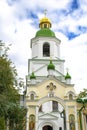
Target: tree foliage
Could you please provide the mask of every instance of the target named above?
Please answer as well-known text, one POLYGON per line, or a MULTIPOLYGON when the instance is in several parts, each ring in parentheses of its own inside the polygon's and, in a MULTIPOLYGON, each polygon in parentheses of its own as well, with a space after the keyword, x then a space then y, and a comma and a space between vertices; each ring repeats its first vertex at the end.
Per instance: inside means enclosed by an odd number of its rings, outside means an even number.
POLYGON ((78 98, 82 98, 87 97, 87 89, 82 89, 84 90, 80 92, 78 96, 78 98))
POLYGON ((1 50, 0 55, 0 93, 1 95, 4 91, 6 93, 10 90, 12 90, 15 82, 14 82, 17 75, 16 69, 12 62, 8 57, 7 52, 9 49, 9 47, 6 47, 4 44, 4 42, 3 44, 1 40, 0 42, 0 52, 1 50))
POLYGON ((16 70, 14 66, 13 68, 11 65, 11 61, 6 58, 2 57, 0 57, 0 94, 4 92, 6 93, 8 90, 13 89, 15 78, 16 74, 16 70))
POLYGON ((2 128, 0 128, 0 130, 2 130, 3 127, 4 128, 3 130, 7 127, 3 126, 5 125, 7 119, 9 120, 9 124, 10 130, 21 130, 23 129, 23 125, 25 125, 24 120, 25 120, 26 112, 26 108, 22 107, 21 108, 19 102, 20 98, 18 92, 15 88, 15 83, 17 74, 16 69, 14 65, 10 59, 8 57, 7 52, 9 49, 9 47, 6 47, 2 42, 1 40, 0 43, 0 125, 2 125, 2 128))
POLYGON ((80 92, 76 101, 79 103, 82 103, 84 106, 86 102, 87 104, 87 89, 82 89, 84 90, 80 92))

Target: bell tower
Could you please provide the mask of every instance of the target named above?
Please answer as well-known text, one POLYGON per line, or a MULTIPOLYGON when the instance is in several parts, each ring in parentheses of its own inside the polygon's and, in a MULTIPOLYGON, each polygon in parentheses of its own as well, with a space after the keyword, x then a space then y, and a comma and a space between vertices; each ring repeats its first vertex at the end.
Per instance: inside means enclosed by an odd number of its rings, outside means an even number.
POLYGON ((48 19, 45 12, 45 16, 41 19, 39 23, 39 27, 40 29, 36 32, 35 37, 31 39, 31 43, 30 45, 32 52, 32 56, 30 60, 29 58, 28 71, 29 76, 32 72, 32 68, 33 68, 35 73, 37 76, 37 78, 39 81, 45 78, 48 74, 47 69, 46 70, 48 63, 49 65, 50 59, 50 57, 52 57, 52 61, 55 65, 55 69, 56 67, 54 74, 55 72, 55 75, 59 77, 63 82, 64 78, 64 63, 65 61, 61 59, 60 58, 60 45, 61 41, 57 38, 55 34, 52 30, 51 27, 52 29, 52 24, 49 18, 48 19))
POLYGON ((56 38, 55 34, 51 29, 52 25, 50 20, 45 16, 40 20, 39 24, 39 28, 40 28, 36 33, 35 37, 32 39, 31 40, 32 57, 32 58, 41 59, 49 59, 49 58, 52 54, 53 58, 53 59, 57 59, 60 58, 60 42, 61 42, 60 40, 56 38))
POLYGON ((75 98, 76 100, 76 95, 73 84, 71 84, 71 77, 68 71, 65 76, 64 73, 64 64, 65 60, 62 60, 60 56, 60 45, 61 41, 57 38, 55 34, 52 30, 52 24, 48 17, 47 19, 46 12, 45 15, 40 21, 39 24, 39 29, 31 40, 30 46, 32 51, 32 54, 31 59, 28 60, 28 74, 26 77, 26 81, 27 89, 26 96, 27 116, 26 130, 73 130, 77 129, 78 125, 77 120, 77 112, 76 114, 77 108, 76 103, 75 98))

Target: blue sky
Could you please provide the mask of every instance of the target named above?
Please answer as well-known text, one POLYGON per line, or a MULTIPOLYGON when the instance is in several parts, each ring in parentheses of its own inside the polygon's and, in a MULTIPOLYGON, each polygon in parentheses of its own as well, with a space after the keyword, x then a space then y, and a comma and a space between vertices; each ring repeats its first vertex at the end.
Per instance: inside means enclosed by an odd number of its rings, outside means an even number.
POLYGON ((75 85, 75 88, 77 92, 83 89, 83 88, 87 88, 87 60, 87 1, 85 0, 45 0, 47 1, 39 0, 0 0, 0 40, 4 40, 2 41, 7 43, 5 44, 12 44, 9 54, 10 57, 14 63, 17 69, 19 76, 24 78, 27 73, 27 69, 28 59, 31 58, 30 39, 34 37, 36 32, 39 28, 38 23, 39 25, 39 21, 43 16, 44 18, 44 9, 47 9, 47 17, 51 20, 52 24, 52 29, 55 33, 57 38, 61 39, 61 58, 65 59, 65 74, 66 72, 66 68, 69 68, 69 71, 72 77, 72 83, 76 84, 75 85))

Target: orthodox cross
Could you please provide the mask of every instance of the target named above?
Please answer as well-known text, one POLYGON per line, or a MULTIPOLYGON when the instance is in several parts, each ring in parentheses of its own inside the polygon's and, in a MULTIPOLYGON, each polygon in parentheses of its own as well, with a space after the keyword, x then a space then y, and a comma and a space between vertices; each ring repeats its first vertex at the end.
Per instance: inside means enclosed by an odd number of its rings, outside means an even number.
POLYGON ((66 72, 69 72, 69 68, 66 68, 66 72))
POLYGON ((45 8, 44 13, 44 14, 46 18, 47 11, 45 8))
POLYGON ((52 60, 52 54, 50 54, 50 60, 52 60))

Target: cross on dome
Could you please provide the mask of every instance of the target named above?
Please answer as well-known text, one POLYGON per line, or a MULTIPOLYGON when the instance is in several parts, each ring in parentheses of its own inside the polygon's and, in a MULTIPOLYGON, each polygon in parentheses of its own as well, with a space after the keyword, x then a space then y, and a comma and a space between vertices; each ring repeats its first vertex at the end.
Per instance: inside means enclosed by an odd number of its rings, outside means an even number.
POLYGON ((66 68, 66 71, 69 72, 69 68, 66 68))
POLYGON ((44 13, 44 14, 46 18, 47 11, 45 8, 44 13))

